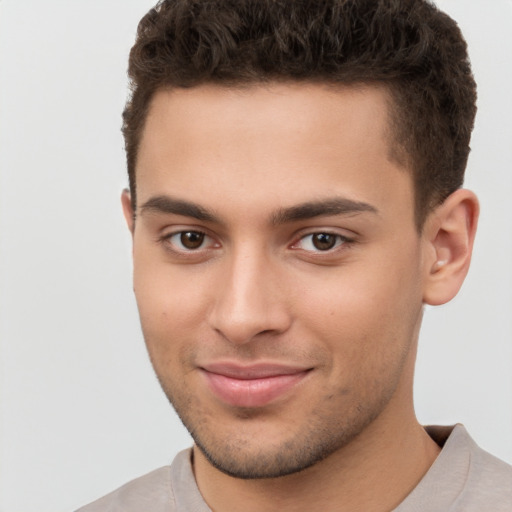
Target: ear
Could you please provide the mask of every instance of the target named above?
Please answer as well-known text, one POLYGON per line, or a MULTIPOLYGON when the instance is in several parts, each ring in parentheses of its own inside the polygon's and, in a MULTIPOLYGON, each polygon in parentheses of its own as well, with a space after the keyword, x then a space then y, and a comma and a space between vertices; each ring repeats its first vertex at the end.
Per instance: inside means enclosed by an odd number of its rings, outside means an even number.
POLYGON ((124 189, 122 192, 121 199, 122 207, 124 216, 128 227, 133 237, 135 220, 131 199, 130 193, 128 189, 124 189))
POLYGON ((424 285, 423 302, 430 305, 441 305, 451 300, 458 292, 467 274, 471 258, 479 211, 479 203, 474 193, 464 189, 459 189, 452 194, 438 207, 429 215, 425 223, 423 234, 426 243, 424 285))

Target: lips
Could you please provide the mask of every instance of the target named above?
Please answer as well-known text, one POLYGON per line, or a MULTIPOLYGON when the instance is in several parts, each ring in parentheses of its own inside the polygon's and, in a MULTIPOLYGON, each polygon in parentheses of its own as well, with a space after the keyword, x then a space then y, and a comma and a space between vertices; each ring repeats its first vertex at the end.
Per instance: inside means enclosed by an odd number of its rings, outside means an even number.
POLYGON ((243 366, 227 363, 216 363, 200 367, 210 389, 217 398, 231 406, 248 408, 261 407, 266 405, 289 392, 309 374, 310 369, 286 366, 277 364, 262 364, 247 366, 243 366))

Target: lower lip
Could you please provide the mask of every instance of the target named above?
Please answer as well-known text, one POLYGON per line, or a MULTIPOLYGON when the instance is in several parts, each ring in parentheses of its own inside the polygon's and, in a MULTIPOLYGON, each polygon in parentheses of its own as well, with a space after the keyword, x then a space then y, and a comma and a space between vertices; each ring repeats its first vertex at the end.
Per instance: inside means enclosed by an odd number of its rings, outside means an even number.
POLYGON ((262 378, 250 379, 238 379, 206 371, 204 371, 208 384, 213 393, 224 402, 230 405, 238 407, 261 407, 267 404, 281 396, 291 389, 304 379, 309 372, 307 371, 291 374, 279 375, 262 378))

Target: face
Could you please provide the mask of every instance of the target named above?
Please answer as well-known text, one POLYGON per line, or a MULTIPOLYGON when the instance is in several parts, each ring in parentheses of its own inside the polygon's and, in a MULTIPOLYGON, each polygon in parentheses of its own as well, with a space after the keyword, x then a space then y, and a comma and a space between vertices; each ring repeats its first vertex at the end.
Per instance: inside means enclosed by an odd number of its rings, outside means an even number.
MULTIPOLYGON (((146 344, 161 385, 204 456, 216 467, 229 474, 244 478, 272 477, 297 472, 341 450, 379 422, 399 421, 411 405, 412 367, 422 308, 422 241, 415 228, 413 187, 409 172, 393 162, 387 136, 388 96, 381 88, 329 88, 318 85, 277 84, 236 90, 213 86, 158 92, 153 100, 141 142, 137 166, 137 209, 134 227, 134 287, 146 344)), ((126 213, 130 217, 129 200, 124 199, 126 213)))

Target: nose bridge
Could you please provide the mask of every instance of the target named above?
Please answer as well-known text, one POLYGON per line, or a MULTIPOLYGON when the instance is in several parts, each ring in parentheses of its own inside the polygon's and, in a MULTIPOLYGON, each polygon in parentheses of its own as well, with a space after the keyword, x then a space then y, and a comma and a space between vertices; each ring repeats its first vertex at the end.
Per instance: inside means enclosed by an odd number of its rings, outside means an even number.
POLYGON ((261 246, 256 246, 250 243, 244 243, 234 248, 223 263, 224 267, 218 281, 218 290, 214 292, 215 298, 210 320, 212 327, 230 341, 237 344, 247 343, 260 333, 276 333, 281 332, 287 328, 289 321, 289 316, 281 296, 277 275, 276 265, 261 246))

